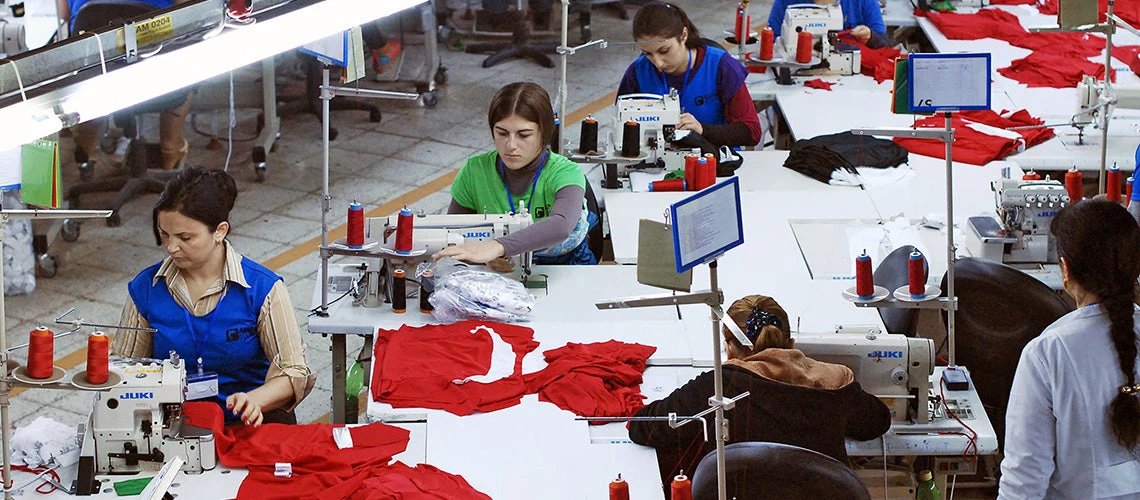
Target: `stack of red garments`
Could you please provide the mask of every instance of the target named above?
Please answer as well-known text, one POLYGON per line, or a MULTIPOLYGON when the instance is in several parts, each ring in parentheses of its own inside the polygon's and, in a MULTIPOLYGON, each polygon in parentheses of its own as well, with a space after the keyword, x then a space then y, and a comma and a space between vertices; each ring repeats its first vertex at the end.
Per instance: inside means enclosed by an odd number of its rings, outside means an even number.
MULTIPOLYGON (((1010 154, 1040 143, 1054 136, 1052 128, 1035 128, 1010 131, 1005 129, 1026 126, 1041 125, 1045 121, 1032 117, 1027 111, 1023 110, 1011 113, 1004 110, 1000 115, 990 110, 981 111, 961 111, 953 115, 952 124, 955 130, 955 140, 953 144, 953 161, 981 165, 1004 158, 1010 154)), ((894 138, 894 140, 912 153, 945 159, 945 143, 934 139, 894 138)), ((946 125, 943 116, 932 116, 916 122, 915 128, 942 128, 946 125)))
POLYGON ((410 431, 380 423, 350 428, 353 447, 340 450, 333 439, 333 429, 340 426, 321 424, 298 425, 266 424, 256 427, 240 425, 224 427, 224 417, 219 405, 209 402, 190 402, 183 405, 190 424, 213 431, 219 461, 227 467, 246 467, 250 472, 239 488, 237 499, 386 499, 397 498, 436 499, 487 499, 491 498, 477 491, 461 477, 424 464, 412 468, 400 462, 389 464, 393 456, 405 451, 410 431), (292 468, 292 477, 276 477, 275 463, 288 462, 292 468))

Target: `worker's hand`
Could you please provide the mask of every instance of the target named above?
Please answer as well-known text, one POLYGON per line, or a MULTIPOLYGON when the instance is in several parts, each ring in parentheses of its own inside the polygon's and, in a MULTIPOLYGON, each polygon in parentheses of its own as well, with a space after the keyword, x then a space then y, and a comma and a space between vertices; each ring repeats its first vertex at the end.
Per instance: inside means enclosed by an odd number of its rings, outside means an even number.
POLYGON ((677 129, 684 130, 689 130, 699 134, 703 134, 703 126, 694 116, 689 113, 681 113, 677 129))
POLYGON ((447 247, 432 256, 433 260, 438 260, 444 257, 452 257, 458 260, 474 263, 483 264, 494 259, 504 256, 505 249, 499 241, 492 240, 490 241, 467 243, 447 247))
POLYGON ((852 37, 861 43, 867 43, 871 36, 871 31, 868 27, 863 25, 859 25, 852 29, 850 33, 852 37))
POLYGON ((242 392, 231 394, 227 399, 227 410, 231 411, 234 415, 238 415, 241 420, 244 424, 256 427, 262 423, 263 417, 260 405, 252 401, 246 393, 242 392))

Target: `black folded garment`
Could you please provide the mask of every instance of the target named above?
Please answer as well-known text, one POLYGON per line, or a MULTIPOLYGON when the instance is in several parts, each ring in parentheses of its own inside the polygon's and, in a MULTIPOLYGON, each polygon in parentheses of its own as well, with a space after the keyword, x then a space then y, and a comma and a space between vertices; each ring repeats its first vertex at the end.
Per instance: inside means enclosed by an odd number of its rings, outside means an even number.
POLYGON ((809 139, 796 141, 784 166, 824 183, 829 183, 833 171, 842 168, 854 173, 856 167, 888 168, 897 166, 908 161, 908 151, 892 141, 868 136, 858 136, 848 131, 835 134, 819 136, 809 139))

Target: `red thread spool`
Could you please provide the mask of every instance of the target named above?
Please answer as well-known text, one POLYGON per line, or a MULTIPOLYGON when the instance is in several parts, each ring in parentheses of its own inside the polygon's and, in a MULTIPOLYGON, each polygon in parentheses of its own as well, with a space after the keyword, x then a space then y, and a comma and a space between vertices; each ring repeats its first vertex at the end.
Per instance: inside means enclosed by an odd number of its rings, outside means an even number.
POLYGON ((699 189, 703 189, 716 183, 716 172, 717 156, 713 154, 709 153, 704 155, 704 157, 707 161, 707 166, 703 167, 703 170, 699 170, 701 177, 702 185, 699 189))
POLYGON ((1040 174, 1039 174, 1034 171, 1030 171, 1024 174, 1023 175, 1023 179, 1021 180, 1041 180, 1041 178, 1040 174))
POLYGON ((874 283, 872 271, 872 263, 870 258, 865 252, 856 258, 856 292, 860 299, 867 300, 873 298, 874 294, 874 283))
POLYGON ((37 379, 45 379, 51 377, 54 367, 54 332, 41 325, 30 332, 30 338, 27 369, 26 371, 29 377, 37 379))
POLYGON ((697 190, 698 181, 697 177, 698 173, 698 162, 701 156, 697 155, 688 155, 685 157, 684 170, 684 179, 686 182, 686 189, 691 190, 697 190))
POLYGON ((735 36, 737 43, 745 43, 750 37, 750 15, 745 17, 743 5, 738 5, 736 16, 735 29, 735 36))
POLYGON ((412 251, 414 217, 412 212, 406 207, 401 209, 398 215, 395 249, 398 254, 408 254, 412 251))
POLYGON ((798 35, 796 57, 796 62, 804 64, 809 63, 812 59, 812 52, 813 38, 810 32, 804 31, 800 31, 798 35))
POLYGON ((1121 172, 1115 165, 1107 170, 1106 181, 1106 193, 1108 201, 1121 202, 1121 172))
POLYGON ((761 60, 768 61, 773 58, 774 48, 774 39, 775 37, 774 32, 770 27, 766 27, 761 31, 760 42, 760 50, 759 52, 761 60))
POLYGON ((628 483, 622 479, 620 474, 618 474, 617 478, 609 484, 609 500, 630 500, 628 483))
POLYGON ((908 261, 909 292, 912 298, 921 298, 925 297, 925 260, 923 255, 916 249, 910 255, 908 261))
POLYGON ((348 231, 346 237, 346 244, 351 248, 361 248, 364 243, 364 212, 362 206, 354 200, 349 206, 348 213, 348 231))
POLYGON ((86 381, 91 384, 102 384, 107 382, 109 378, 109 339, 102 331, 95 331, 88 336, 87 355, 86 381))
POLYGON ((1081 201, 1083 197, 1083 191, 1082 174, 1074 167, 1066 173, 1064 183, 1072 204, 1081 201))
POLYGON ((686 191, 686 183, 685 179, 668 179, 666 180, 660 180, 651 182, 648 189, 652 192, 679 191, 686 191))
POLYGON ((692 500, 692 485, 690 480, 683 473, 676 476, 673 480, 671 486, 671 500, 692 500))

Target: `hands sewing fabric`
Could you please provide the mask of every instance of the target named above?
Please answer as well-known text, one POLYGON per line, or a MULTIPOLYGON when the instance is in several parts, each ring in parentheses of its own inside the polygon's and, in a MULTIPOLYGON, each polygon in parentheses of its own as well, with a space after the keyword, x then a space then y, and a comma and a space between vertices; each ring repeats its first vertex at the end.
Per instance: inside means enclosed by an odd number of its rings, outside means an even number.
POLYGON ((860 25, 850 30, 850 35, 854 38, 861 43, 866 44, 870 40, 872 32, 868 26, 860 25))
POLYGON ((239 392, 231 395, 227 398, 226 404, 227 410, 232 411, 234 415, 240 415, 240 420, 246 425, 256 427, 262 424, 263 416, 261 406, 250 399, 248 394, 243 392, 239 392))
POLYGON ((437 261, 444 257, 452 257, 458 260, 474 263, 483 264, 500 257, 504 255, 505 250, 500 242, 492 240, 490 241, 467 243, 447 247, 437 253, 433 254, 432 259, 437 261))
POLYGON ((681 130, 690 130, 698 134, 703 134, 703 126, 694 116, 689 113, 681 113, 677 128, 681 130))

